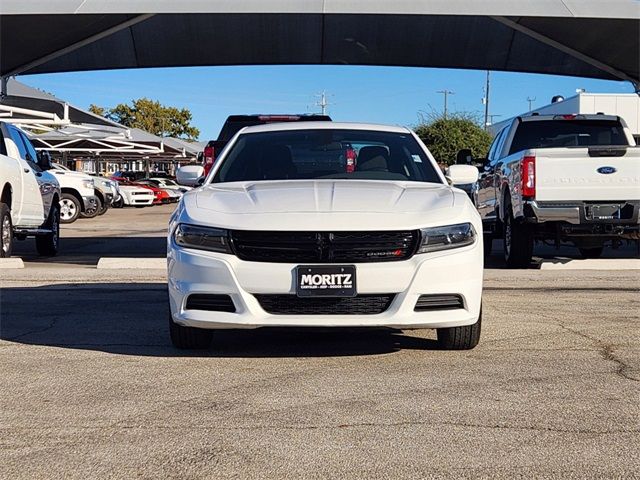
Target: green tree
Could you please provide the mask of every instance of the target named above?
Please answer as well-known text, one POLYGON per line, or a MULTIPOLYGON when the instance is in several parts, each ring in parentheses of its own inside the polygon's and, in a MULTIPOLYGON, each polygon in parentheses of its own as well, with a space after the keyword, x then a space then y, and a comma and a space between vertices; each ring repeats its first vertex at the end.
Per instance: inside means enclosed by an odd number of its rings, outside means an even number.
POLYGON ((102 116, 104 117, 106 113, 105 107, 101 107, 91 103, 88 110, 92 113, 96 115, 102 116))
POLYGON ((441 116, 434 116, 422 122, 414 128, 416 133, 428 147, 437 161, 449 165, 455 163, 457 152, 462 149, 471 149, 473 157, 485 157, 492 141, 491 135, 482 128, 477 120, 473 115, 462 113, 456 113, 445 118, 441 116))
POLYGON ((131 104, 122 103, 109 110, 93 105, 89 107, 90 111, 103 116, 111 120, 131 128, 139 128, 153 134, 161 136, 178 137, 194 140, 198 138, 200 130, 191 125, 192 115, 188 109, 165 106, 156 101, 144 97, 136 100, 132 100, 131 104))

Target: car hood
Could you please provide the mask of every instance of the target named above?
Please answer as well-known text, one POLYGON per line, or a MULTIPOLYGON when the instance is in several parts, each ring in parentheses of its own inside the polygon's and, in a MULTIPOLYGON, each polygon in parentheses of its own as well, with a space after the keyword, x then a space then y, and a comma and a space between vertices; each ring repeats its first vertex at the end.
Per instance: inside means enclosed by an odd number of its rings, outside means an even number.
POLYGON ((251 182, 237 182, 225 184, 212 184, 198 190, 196 194, 197 208, 230 214, 274 213, 374 212, 378 213, 401 212, 420 212, 451 207, 453 199, 450 189, 440 185, 409 182, 353 181, 340 180, 336 181, 316 180, 302 181, 283 181, 251 182))
POLYGON ((356 180, 288 180, 284 181, 241 182, 208 185, 187 193, 183 196, 178 215, 181 222, 216 226, 226 228, 264 230, 290 230, 333 229, 340 230, 417 228, 434 224, 456 223, 457 219, 469 218, 475 210, 463 192, 445 185, 413 182, 356 180))

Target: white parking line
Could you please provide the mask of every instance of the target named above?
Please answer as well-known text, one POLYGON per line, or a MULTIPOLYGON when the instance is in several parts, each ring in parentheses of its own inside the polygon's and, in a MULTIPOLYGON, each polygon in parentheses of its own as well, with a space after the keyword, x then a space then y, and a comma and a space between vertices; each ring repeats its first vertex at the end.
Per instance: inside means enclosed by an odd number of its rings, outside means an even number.
POLYGON ((137 258, 115 257, 103 257, 99 259, 97 266, 98 269, 166 269, 167 261, 165 257, 157 258, 137 258))
POLYGON ((580 259, 559 258, 545 259, 540 262, 540 269, 545 270, 640 270, 640 259, 580 259))
POLYGON ((14 257, 10 258, 0 258, 0 269, 20 269, 24 268, 24 264, 22 259, 18 257, 14 257))

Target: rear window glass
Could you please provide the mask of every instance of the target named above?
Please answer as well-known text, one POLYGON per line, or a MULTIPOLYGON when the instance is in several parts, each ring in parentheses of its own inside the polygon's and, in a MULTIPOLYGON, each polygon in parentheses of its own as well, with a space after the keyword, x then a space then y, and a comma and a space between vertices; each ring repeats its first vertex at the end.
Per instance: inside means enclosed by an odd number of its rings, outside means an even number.
POLYGON ((396 180, 442 183, 431 162, 411 134, 360 130, 320 129, 255 133, 241 135, 228 153, 214 177, 213 183, 224 182, 299 179, 351 179, 396 180))
POLYGON ((584 147, 593 146, 616 145, 627 145, 628 141, 620 123, 615 121, 597 120, 548 120, 543 121, 535 121, 523 122, 518 126, 510 150, 509 154, 528 149, 541 148, 584 147))

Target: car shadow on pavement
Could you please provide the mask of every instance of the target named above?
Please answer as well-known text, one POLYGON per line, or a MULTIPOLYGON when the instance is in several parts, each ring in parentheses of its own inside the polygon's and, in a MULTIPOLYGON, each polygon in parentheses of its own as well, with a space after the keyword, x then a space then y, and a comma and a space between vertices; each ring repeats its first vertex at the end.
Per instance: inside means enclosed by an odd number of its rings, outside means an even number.
POLYGON ((168 329, 169 314, 166 283, 132 284, 118 283, 100 284, 72 284, 8 288, 0 289, 0 340, 13 343, 85 350, 93 350, 125 355, 170 357, 174 356, 219 357, 318 357, 386 354, 406 349, 438 349, 435 340, 405 335, 401 331, 386 329, 279 329, 229 330, 216 332, 209 350, 189 351, 175 349, 170 343, 168 329))
POLYGON ((60 253, 54 257, 42 257, 37 254, 34 239, 28 239, 14 243, 13 256, 21 257, 26 262, 79 265, 96 265, 101 257, 147 258, 156 257, 166 257, 167 243, 166 237, 119 237, 101 236, 99 237, 83 237, 63 238, 60 242, 60 253))

